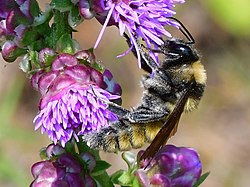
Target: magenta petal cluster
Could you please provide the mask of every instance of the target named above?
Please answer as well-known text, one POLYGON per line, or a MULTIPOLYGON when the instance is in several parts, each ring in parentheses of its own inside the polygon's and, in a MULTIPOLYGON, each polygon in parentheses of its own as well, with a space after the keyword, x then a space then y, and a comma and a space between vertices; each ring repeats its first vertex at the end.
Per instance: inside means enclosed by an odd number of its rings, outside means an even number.
POLYGON ((27 25, 32 23, 35 16, 31 14, 35 13, 31 11, 31 7, 35 4, 37 4, 36 1, 32 0, 2 0, 4 1, 0 1, 0 36, 8 37, 21 35, 20 34, 24 31, 23 27, 26 27, 23 25, 27 25), (18 28, 22 26, 22 29, 18 28))
POLYGON ((96 165, 96 161, 93 155, 89 153, 81 153, 78 158, 66 152, 59 144, 55 145, 51 144, 46 147, 45 154, 48 160, 38 162, 34 164, 31 169, 32 174, 34 178, 30 186, 31 187, 81 187, 85 186, 92 187, 96 186, 94 179, 88 174, 92 172, 96 165), (79 163, 79 157, 81 160, 79 163))
POLYGON ((73 136, 77 142, 78 141, 78 137, 85 133, 96 131, 103 126, 107 126, 109 121, 113 121, 117 119, 116 115, 107 110, 108 105, 105 103, 111 100, 120 98, 120 96, 112 93, 107 90, 108 86, 104 80, 103 74, 91 67, 79 63, 76 57, 68 54, 59 54, 53 62, 51 70, 47 72, 41 71, 37 72, 32 78, 32 84, 34 88, 38 89, 42 96, 40 101, 39 114, 34 118, 35 126, 35 130, 40 128, 42 133, 46 132, 51 140, 56 144, 59 141, 63 147, 73 136))
POLYGON ((53 161, 43 161, 35 163, 32 167, 31 171, 34 178, 34 180, 31 184, 30 187, 38 187, 45 186, 49 187, 50 186, 61 187, 65 186, 66 187, 77 187, 90 186, 88 187, 96 186, 96 184, 94 180, 90 175, 86 174, 83 173, 83 168, 81 168, 80 164, 72 155, 65 153, 63 153, 57 160, 53 161))
POLYGON ((1 52, 4 59, 8 62, 13 62, 17 57, 22 55, 26 53, 26 52, 23 45, 22 40, 24 36, 27 29, 32 23, 36 14, 33 14, 38 11, 32 11, 32 8, 36 8, 37 4, 38 3, 34 0, 3 0, 1 1, 0 2, 0 47, 2 52, 1 52), (10 47, 10 43, 11 41, 11 45, 10 47))
POLYGON ((173 9, 176 4, 180 3, 184 3, 184 0, 118 0, 93 0, 93 10, 97 13, 96 17, 104 26, 109 25, 114 25, 118 26, 121 35, 126 32, 130 35, 131 44, 136 48, 138 59, 139 57, 139 52, 138 47, 136 41, 137 38, 141 37, 149 48, 157 48, 164 43, 160 37, 165 36, 171 37, 171 34, 163 27, 168 26, 173 26, 177 27, 180 25, 170 18, 176 13, 173 9))
POLYGON ((173 145, 166 145, 157 153, 153 161, 152 160, 148 166, 148 160, 144 161, 141 166, 142 169, 139 169, 136 173, 140 182, 143 187, 148 187, 153 185, 156 186, 177 187, 182 186, 188 187, 192 187, 201 175, 202 167, 198 154, 195 150, 191 148, 181 147, 177 147, 173 145), (145 170, 145 166, 148 168, 145 170))

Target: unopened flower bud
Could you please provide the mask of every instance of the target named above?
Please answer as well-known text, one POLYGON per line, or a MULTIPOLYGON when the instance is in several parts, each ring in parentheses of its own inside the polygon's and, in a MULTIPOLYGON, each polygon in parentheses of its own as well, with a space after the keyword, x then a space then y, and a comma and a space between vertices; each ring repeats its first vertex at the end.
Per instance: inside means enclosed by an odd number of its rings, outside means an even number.
POLYGON ((194 149, 183 147, 176 147, 172 145, 166 145, 160 149, 160 151, 156 154, 154 159, 148 163, 148 160, 142 162, 141 169, 135 172, 141 184, 144 187, 153 185, 156 186, 166 186, 177 187, 179 186, 192 187, 199 178, 202 170, 202 166, 199 157, 197 153, 194 149))
POLYGON ((79 0, 79 11, 81 15, 84 19, 90 19, 94 17, 95 15, 96 14, 92 11, 92 7, 90 7, 90 4, 88 0, 79 0))
POLYGON ((16 58, 26 53, 27 51, 24 49, 18 47, 15 42, 9 40, 5 42, 2 47, 2 56, 4 60, 8 62, 12 62, 16 60, 16 58))

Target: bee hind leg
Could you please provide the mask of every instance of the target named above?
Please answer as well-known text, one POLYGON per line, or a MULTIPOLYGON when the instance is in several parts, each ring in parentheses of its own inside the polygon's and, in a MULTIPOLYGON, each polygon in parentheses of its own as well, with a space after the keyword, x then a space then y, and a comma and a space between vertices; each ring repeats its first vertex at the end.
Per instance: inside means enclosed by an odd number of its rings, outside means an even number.
POLYGON ((168 112, 158 112, 150 110, 142 109, 140 110, 136 110, 129 113, 126 114, 128 115, 123 116, 123 119, 126 119, 131 122, 136 123, 147 123, 157 121, 159 121, 165 118, 168 114, 168 112))

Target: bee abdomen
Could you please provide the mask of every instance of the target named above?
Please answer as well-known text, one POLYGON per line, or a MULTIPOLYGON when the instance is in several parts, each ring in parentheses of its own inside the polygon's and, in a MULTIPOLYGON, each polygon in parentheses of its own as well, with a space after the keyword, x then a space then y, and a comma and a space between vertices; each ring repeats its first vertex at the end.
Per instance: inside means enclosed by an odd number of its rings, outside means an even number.
POLYGON ((162 121, 158 121, 156 122, 147 124, 145 130, 145 135, 148 143, 151 143, 161 128, 163 124, 163 122, 162 121))
POLYGON ((113 122, 109 127, 103 128, 98 132, 85 135, 83 138, 84 141, 88 142, 88 146, 95 149, 101 149, 107 152, 127 151, 132 149, 141 148, 146 142, 148 143, 152 142, 152 141, 160 129, 162 125, 162 122, 155 123, 141 124, 129 124, 125 122, 121 121, 115 121, 117 122, 113 122))

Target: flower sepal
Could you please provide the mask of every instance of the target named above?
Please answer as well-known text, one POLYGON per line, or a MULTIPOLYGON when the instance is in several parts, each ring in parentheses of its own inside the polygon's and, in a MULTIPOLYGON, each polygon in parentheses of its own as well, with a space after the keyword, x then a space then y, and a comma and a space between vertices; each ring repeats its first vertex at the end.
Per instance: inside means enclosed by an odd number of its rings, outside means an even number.
POLYGON ((201 185, 209 175, 210 173, 211 172, 207 172, 202 175, 200 177, 197 181, 192 187, 197 187, 201 185))

